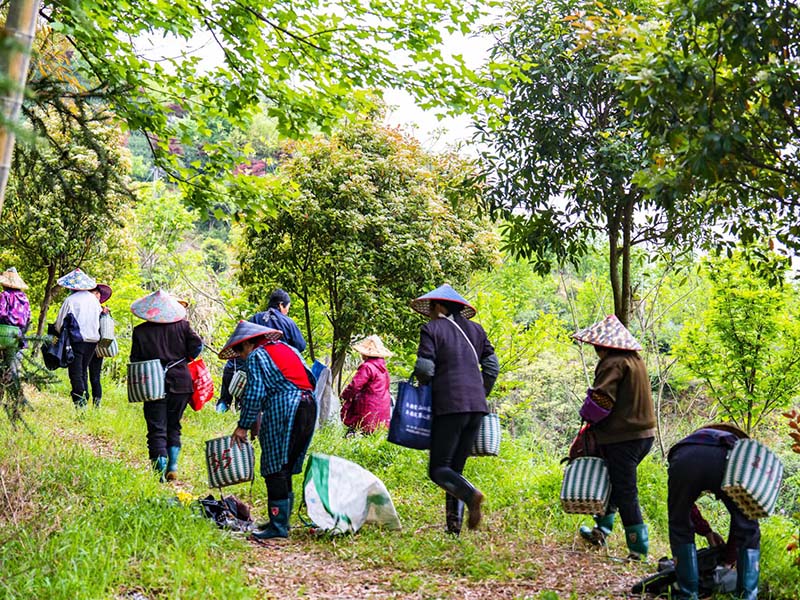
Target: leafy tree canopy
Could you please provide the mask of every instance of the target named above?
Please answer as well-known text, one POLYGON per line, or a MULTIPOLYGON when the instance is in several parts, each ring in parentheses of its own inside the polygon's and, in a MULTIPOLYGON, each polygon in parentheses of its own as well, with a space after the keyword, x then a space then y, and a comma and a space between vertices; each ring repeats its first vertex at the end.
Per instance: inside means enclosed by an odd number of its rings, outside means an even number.
MULTIPOLYGON (((466 34, 480 14, 479 2, 455 2, 451 0, 392 0, 372 4, 359 0, 275 2, 271 0, 230 0, 207 2, 199 0, 43 1, 40 16, 47 26, 32 71, 31 90, 38 103, 58 102, 65 97, 101 98, 132 130, 147 133, 158 163, 184 184, 195 204, 208 204, 210 196, 218 196, 238 160, 239 149, 233 144, 217 140, 207 124, 221 120, 240 127, 263 101, 282 132, 297 135, 313 125, 326 132, 342 115, 372 104, 370 89, 404 87, 424 106, 447 106, 460 111, 471 103, 470 73, 458 55, 445 58, 441 46, 443 35, 454 32, 466 34), (184 48, 197 36, 210 38, 222 56, 220 64, 205 69, 200 56, 184 48), (182 46, 172 57, 144 56, 140 49, 145 38, 175 40, 182 46), (170 150, 170 145, 196 143, 199 134, 203 156, 184 166, 170 150)), ((252 200, 259 182, 243 175, 235 179, 240 189, 228 192, 245 207, 252 200)))
POLYGON ((417 339, 418 320, 408 306, 410 300, 447 280, 456 286, 464 284, 473 270, 488 267, 494 255, 495 235, 472 216, 477 204, 478 189, 469 182, 472 167, 456 157, 427 154, 414 140, 369 121, 349 125, 331 137, 300 143, 293 149, 293 155, 274 178, 273 188, 279 210, 246 229, 241 250, 242 284, 253 299, 265 304, 271 289, 280 286, 302 300, 313 354, 313 338, 307 309, 312 301, 323 308, 329 323, 334 375, 338 375, 352 337, 376 333, 406 342, 417 339))
MULTIPOLYGON (((743 3, 732 0, 671 0, 649 19, 642 19, 639 15, 599 8, 584 16, 581 37, 587 44, 599 39, 612 39, 620 48, 611 65, 620 75, 620 86, 632 117, 646 131, 652 163, 642 171, 636 181, 669 200, 691 197, 712 220, 726 223, 725 230, 747 243, 769 233, 796 249, 800 244, 797 214, 800 204, 800 7, 794 0, 758 0, 743 3)), ((730 243, 730 237, 716 239, 716 243, 730 243)))

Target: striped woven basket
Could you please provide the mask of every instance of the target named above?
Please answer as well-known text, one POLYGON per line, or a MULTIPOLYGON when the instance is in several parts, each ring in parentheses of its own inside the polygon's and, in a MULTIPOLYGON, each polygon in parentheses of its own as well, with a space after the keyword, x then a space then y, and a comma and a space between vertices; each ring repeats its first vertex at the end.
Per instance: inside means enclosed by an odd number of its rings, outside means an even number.
POLYGON ((252 481, 254 477, 254 453, 253 446, 248 442, 232 446, 230 435, 206 441, 206 458, 209 483, 210 488, 219 488, 245 482, 252 481))
POLYGON ((166 396, 165 385, 165 371, 159 359, 152 359, 152 360, 129 363, 127 367, 127 389, 129 402, 144 402, 162 399, 166 396))
POLYGON ((776 503, 783 475, 783 465, 774 453, 755 440, 743 439, 738 441, 729 456, 721 488, 737 505, 747 518, 752 519, 764 518, 771 515, 776 503))
POLYGON ((488 413, 482 418, 479 430, 471 451, 471 456, 499 456, 501 437, 501 429, 499 417, 496 413, 488 413))
POLYGON ((565 512, 575 514, 604 514, 610 497, 611 486, 607 468, 604 460, 596 457, 580 457, 569 463, 565 470, 560 496, 562 507, 565 512))
POLYGON ((114 357, 118 354, 119 350, 118 344, 116 339, 114 339, 107 345, 102 347, 99 343, 96 347, 95 352, 96 356, 102 358, 109 358, 114 357))
POLYGON ((235 398, 240 398, 246 388, 247 380, 247 375, 245 370, 236 370, 234 373, 229 384, 228 389, 230 395, 235 398))

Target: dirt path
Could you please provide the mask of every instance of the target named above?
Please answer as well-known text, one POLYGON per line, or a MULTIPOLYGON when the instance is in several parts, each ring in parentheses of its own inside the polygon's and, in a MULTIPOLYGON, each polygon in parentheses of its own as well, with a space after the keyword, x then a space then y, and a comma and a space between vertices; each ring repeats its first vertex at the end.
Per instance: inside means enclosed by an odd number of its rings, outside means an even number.
MULTIPOLYGON (((253 543, 247 572, 254 583, 262 590, 264 599, 306 598, 329 600, 380 598, 403 600, 440 598, 470 600, 496 599, 501 600, 538 599, 543 591, 555 591, 560 598, 625 598, 631 585, 642 576, 642 567, 611 559, 603 552, 587 551, 579 542, 574 549, 521 542, 515 552, 520 566, 530 567, 523 570, 536 576, 501 581, 490 579, 475 581, 451 575, 432 565, 430 569, 412 573, 388 567, 363 566, 355 561, 340 558, 301 529, 293 529, 291 539, 265 544, 253 543)), ((125 459, 124 452, 107 439, 88 433, 55 428, 52 432, 60 438, 92 449, 98 457, 106 459, 125 459)), ((189 483, 177 481, 169 485, 174 489, 197 495, 189 483)))

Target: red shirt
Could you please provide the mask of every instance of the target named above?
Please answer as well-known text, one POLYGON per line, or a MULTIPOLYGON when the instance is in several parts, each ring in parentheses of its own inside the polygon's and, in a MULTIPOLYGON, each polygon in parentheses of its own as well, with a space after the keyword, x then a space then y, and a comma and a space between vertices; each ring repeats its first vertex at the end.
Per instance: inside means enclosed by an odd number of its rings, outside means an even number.
POLYGON ((293 349, 284 343, 267 341, 261 345, 266 351, 284 376, 302 390, 313 390, 304 365, 301 359, 293 349))

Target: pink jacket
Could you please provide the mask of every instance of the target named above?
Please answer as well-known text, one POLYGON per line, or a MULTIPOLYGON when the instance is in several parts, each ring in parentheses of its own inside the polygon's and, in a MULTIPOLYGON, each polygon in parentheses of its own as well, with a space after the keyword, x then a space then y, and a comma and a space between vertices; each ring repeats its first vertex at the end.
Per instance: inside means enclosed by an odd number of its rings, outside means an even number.
POLYGON ((383 358, 369 357, 361 364, 349 385, 343 391, 341 396, 344 401, 341 408, 341 419, 346 426, 358 428, 367 433, 371 433, 380 425, 388 427, 391 411, 390 378, 383 358))

